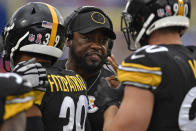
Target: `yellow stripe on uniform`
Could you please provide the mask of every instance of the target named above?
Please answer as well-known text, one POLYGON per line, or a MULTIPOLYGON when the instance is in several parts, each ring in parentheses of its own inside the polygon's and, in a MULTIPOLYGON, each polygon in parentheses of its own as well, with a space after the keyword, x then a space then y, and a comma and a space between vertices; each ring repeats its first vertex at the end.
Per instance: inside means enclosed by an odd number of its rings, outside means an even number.
POLYGON ((143 65, 131 63, 125 63, 123 60, 122 65, 124 67, 129 67, 142 69, 152 71, 159 71, 162 69, 159 67, 148 67, 143 65))
POLYGON ((178 7, 179 9, 178 14, 179 16, 183 16, 184 12, 184 0, 178 0, 178 7))
POLYGON ((58 24, 58 18, 55 10, 51 5, 47 4, 46 4, 48 7, 52 15, 53 22, 52 27, 51 33, 50 40, 48 45, 50 46, 54 46, 57 32, 58 24))
POLYGON ((142 84, 151 86, 155 86, 156 87, 160 85, 162 77, 159 75, 147 73, 139 72, 135 72, 127 71, 119 70, 118 68, 117 72, 117 76, 119 81, 122 82, 128 81, 131 82, 142 84))
POLYGON ((41 105, 42 100, 45 94, 45 92, 41 91, 33 91, 34 95, 34 104, 37 105, 41 105))
POLYGON ((23 111, 27 110, 33 106, 34 93, 33 92, 29 92, 22 95, 16 96, 10 96, 6 97, 5 112, 4 116, 3 117, 4 120, 6 120, 10 118, 23 111))

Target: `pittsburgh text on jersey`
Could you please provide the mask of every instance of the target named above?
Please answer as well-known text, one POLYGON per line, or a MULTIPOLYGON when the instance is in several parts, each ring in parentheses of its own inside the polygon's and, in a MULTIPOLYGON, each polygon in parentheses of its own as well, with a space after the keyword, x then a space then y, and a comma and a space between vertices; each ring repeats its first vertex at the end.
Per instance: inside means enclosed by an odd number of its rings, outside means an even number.
POLYGON ((67 92, 78 92, 86 90, 86 87, 84 82, 80 76, 78 75, 73 76, 67 75, 63 76, 50 74, 49 76, 48 74, 48 79, 50 86, 51 93, 52 92, 56 92, 60 91, 67 92))
POLYGON ((196 79, 196 60, 189 60, 188 62, 190 66, 193 71, 195 79, 196 79))

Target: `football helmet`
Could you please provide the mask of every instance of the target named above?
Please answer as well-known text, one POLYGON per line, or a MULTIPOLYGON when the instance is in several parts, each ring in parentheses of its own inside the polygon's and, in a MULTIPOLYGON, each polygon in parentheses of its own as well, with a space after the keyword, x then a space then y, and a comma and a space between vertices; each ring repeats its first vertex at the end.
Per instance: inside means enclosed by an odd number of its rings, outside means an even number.
POLYGON ((191 13, 191 0, 128 0, 128 1, 124 10, 122 13, 121 20, 121 30, 123 33, 125 37, 128 47, 129 50, 135 50, 140 47, 146 45, 148 41, 148 36, 154 31, 161 28, 174 27, 179 27, 180 34, 182 35, 184 32, 189 26, 189 21, 191 13))
POLYGON ((56 58, 56 60, 63 54, 62 50, 64 46, 65 37, 64 20, 62 16, 58 10, 52 6, 48 4, 39 2, 30 2, 23 6, 17 10, 15 12, 10 19, 4 29, 3 34, 3 45, 4 43, 3 57, 4 61, 10 61, 10 65, 11 69, 15 64, 14 63, 14 59, 16 52, 24 52, 35 53, 45 55, 49 57, 56 58))

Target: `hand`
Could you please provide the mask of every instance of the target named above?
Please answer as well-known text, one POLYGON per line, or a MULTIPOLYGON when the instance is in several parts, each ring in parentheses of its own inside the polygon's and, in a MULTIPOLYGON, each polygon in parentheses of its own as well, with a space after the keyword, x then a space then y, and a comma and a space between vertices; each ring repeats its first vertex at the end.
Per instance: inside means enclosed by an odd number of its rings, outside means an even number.
POLYGON ((120 80, 119 82, 116 75, 113 75, 109 77, 104 78, 109 82, 109 83, 111 86, 111 87, 115 88, 119 87, 120 83, 120 80))
POLYGON ((97 87, 97 91, 95 92, 95 96, 96 100, 95 101, 95 105, 102 109, 104 111, 111 105, 115 105, 119 106, 123 96, 124 90, 124 88, 120 87, 116 88, 112 88, 107 81, 103 78, 101 78, 98 86, 97 87))
MULTIPOLYGON (((120 82, 118 80, 116 75, 113 75, 109 77, 106 77, 106 79, 110 84, 113 88, 117 88, 120 84, 120 82)), ((118 67, 118 65, 113 54, 111 56, 107 58, 107 60, 110 64, 114 70, 116 74, 118 67)))
POLYGON ((107 60, 113 68, 116 74, 118 67, 118 65, 113 54, 110 55, 112 56, 107 57, 107 60))
POLYGON ((23 61, 17 64, 13 70, 13 72, 14 72, 22 76, 23 78, 24 79, 30 82, 31 83, 33 88, 36 88, 44 86, 48 83, 47 74, 46 69, 42 67, 43 66, 39 63, 35 63, 35 58, 31 59, 27 61, 23 61))
POLYGON ((28 92, 32 90, 32 84, 29 82, 25 80, 20 76, 14 73, 0 73, 0 82, 2 86, 1 85, 0 92, 0 98, 3 97, 5 97, 9 95, 18 95, 28 92))

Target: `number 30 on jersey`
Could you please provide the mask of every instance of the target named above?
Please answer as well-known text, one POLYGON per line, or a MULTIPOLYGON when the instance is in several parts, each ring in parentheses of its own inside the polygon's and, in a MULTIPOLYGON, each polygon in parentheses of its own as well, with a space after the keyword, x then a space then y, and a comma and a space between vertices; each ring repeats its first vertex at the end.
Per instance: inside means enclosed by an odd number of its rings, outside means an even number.
POLYGON ((88 101, 86 96, 85 95, 81 95, 79 98, 78 103, 77 101, 77 106, 75 106, 74 101, 71 97, 67 96, 64 99, 62 103, 60 111, 59 118, 66 118, 67 113, 68 109, 70 110, 69 121, 69 123, 67 125, 63 126, 63 131, 72 131, 75 123, 76 127, 76 131, 84 131, 85 129, 85 123, 87 114, 88 106, 88 101), (83 110, 84 116, 83 118, 82 116, 82 108, 86 109, 85 110, 84 112, 83 110), (82 126, 81 124, 81 120, 83 124, 82 126), (83 120, 80 119, 84 118, 83 119, 83 120))

